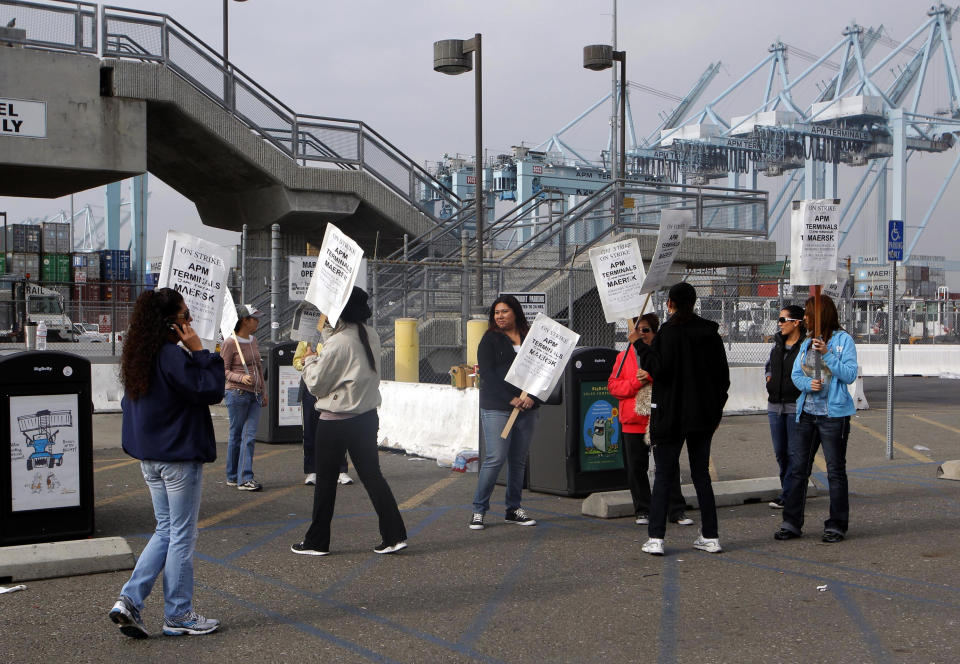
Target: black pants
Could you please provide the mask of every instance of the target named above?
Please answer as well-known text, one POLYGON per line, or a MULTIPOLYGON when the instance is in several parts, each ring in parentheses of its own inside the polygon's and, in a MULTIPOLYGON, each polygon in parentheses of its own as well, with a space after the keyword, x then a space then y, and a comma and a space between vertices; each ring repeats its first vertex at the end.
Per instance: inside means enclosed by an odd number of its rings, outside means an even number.
MULTIPOLYGON (((679 483, 679 459, 683 446, 684 438, 678 438, 659 443, 652 448, 656 466, 648 533, 651 538, 663 538, 666 531, 667 509, 668 497, 672 486, 679 483)), ((718 538, 718 524, 715 500, 709 473, 709 463, 712 432, 697 432, 686 435, 686 440, 691 476, 697 495, 701 517, 701 534, 707 538, 718 538)))
POLYGON ((379 519, 380 534, 384 543, 393 544, 405 540, 407 536, 404 523, 396 501, 380 469, 377 444, 379 419, 375 409, 345 420, 317 420, 317 430, 315 450, 317 481, 314 491, 312 522, 303 540, 307 548, 329 552, 331 522, 333 517, 337 488, 338 470, 337 463, 348 449, 359 479, 365 488, 379 519))
MULTIPOLYGON (((645 434, 624 432, 625 461, 628 478, 628 485, 633 503, 634 515, 650 515, 651 491, 648 476, 650 449, 645 440, 645 434)), ((667 514, 670 520, 675 521, 682 518, 687 505, 682 494, 678 473, 676 484, 670 488, 667 514)))
MULTIPOLYGON (((315 463, 314 452, 318 414, 315 409, 316 398, 308 390, 302 379, 299 385, 299 393, 302 413, 304 458, 304 474, 315 473, 315 463)), ((349 470, 345 452, 339 465, 339 472, 345 473, 349 470)))

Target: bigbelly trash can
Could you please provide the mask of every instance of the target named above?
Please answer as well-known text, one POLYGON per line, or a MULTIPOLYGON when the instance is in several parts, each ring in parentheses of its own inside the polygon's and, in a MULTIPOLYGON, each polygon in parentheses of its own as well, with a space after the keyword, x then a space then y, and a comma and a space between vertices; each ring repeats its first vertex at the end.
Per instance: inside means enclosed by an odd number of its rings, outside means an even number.
POLYGON ((255 439, 267 443, 283 443, 302 442, 302 427, 299 388, 301 374, 293 367, 292 363, 298 342, 291 341, 262 346, 266 374, 265 379, 268 402, 266 407, 262 410, 255 439))
POLYGON ((89 360, 69 353, 28 351, 0 357, 0 429, 3 438, 0 453, 0 545, 23 544, 82 538, 92 535, 94 528, 91 371, 89 360))

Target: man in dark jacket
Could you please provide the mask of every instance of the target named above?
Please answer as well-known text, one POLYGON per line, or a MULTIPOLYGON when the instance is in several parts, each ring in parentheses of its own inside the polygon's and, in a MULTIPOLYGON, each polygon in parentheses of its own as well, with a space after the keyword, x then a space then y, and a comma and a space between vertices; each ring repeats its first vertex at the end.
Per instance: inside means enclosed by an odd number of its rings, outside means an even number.
POLYGON ((670 288, 667 306, 671 318, 661 327, 651 346, 635 342, 640 366, 654 378, 651 405, 650 438, 656 463, 656 471, 648 530, 649 537, 642 550, 653 555, 662 555, 669 487, 679 477, 679 455, 686 440, 692 480, 696 490, 701 513, 701 533, 692 546, 711 553, 720 553, 716 507, 709 472, 710 448, 713 434, 720 422, 730 383, 727 361, 717 323, 703 319, 693 312, 697 292, 689 283, 681 282, 670 288))

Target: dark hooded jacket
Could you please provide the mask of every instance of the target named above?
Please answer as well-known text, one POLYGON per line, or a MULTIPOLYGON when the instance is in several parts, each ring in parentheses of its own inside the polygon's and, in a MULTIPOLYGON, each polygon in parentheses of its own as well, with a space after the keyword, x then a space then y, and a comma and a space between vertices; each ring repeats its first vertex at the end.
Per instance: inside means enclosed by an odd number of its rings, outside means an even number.
POLYGON ((638 340, 635 344, 641 368, 649 372, 653 378, 650 430, 652 444, 675 442, 691 433, 712 433, 720 423, 730 384, 727 360, 717 323, 694 315, 681 322, 674 316, 661 326, 651 345, 647 346, 638 340))
POLYGON ((793 384, 791 375, 794 362, 802 344, 803 337, 799 338, 795 344, 788 350, 786 348, 785 337, 778 331, 774 337, 774 346, 765 367, 765 375, 771 378, 766 383, 769 403, 795 403, 800 395, 800 390, 793 384))

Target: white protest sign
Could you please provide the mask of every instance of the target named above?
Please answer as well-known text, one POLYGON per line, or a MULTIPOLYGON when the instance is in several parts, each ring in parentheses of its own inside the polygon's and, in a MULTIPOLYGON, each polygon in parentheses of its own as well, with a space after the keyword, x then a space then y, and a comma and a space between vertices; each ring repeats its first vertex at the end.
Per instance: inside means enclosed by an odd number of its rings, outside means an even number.
POLYGON ((794 201, 791 216, 791 285, 811 285, 815 286, 834 283, 836 278, 839 226, 839 201, 832 199, 813 199, 815 200, 794 201))
POLYGON ((169 287, 182 294, 193 318, 192 325, 200 339, 215 340, 219 326, 229 260, 229 249, 185 233, 167 231, 166 239, 157 288, 169 287))
POLYGON ((581 336, 541 313, 535 319, 505 377, 505 381, 542 400, 547 399, 561 376, 568 360, 581 336))
POLYGON ((317 256, 290 256, 288 259, 288 296, 290 300, 303 300, 306 294, 313 275, 317 260, 317 256))
POLYGON ((328 223, 314 272, 304 299, 318 308, 332 326, 336 324, 355 283, 363 252, 359 245, 333 225, 328 223))
POLYGON ((822 294, 826 295, 835 300, 837 300, 841 298, 848 281, 849 275, 845 272, 838 270, 835 276, 835 282, 823 284, 822 294))
POLYGON ((640 293, 651 293, 667 285, 669 280, 669 271, 679 251, 688 229, 695 222, 695 210, 684 210, 662 209, 661 214, 661 221, 656 250, 643 283, 640 288, 640 293))
POLYGON ((310 342, 313 346, 320 340, 320 332, 317 328, 321 315, 319 310, 314 306, 308 302, 304 301, 299 304, 294 313, 290 336, 293 340, 310 342))
POLYGON ((640 287, 646 277, 637 239, 632 238, 610 244, 589 249, 589 257, 605 317, 607 323, 614 323, 619 320, 631 318, 642 315, 646 299, 640 287))
POLYGON ((220 331, 225 344, 234 333, 235 328, 239 319, 236 307, 229 290, 225 290, 223 298, 223 303, 221 320, 220 325, 220 331))

